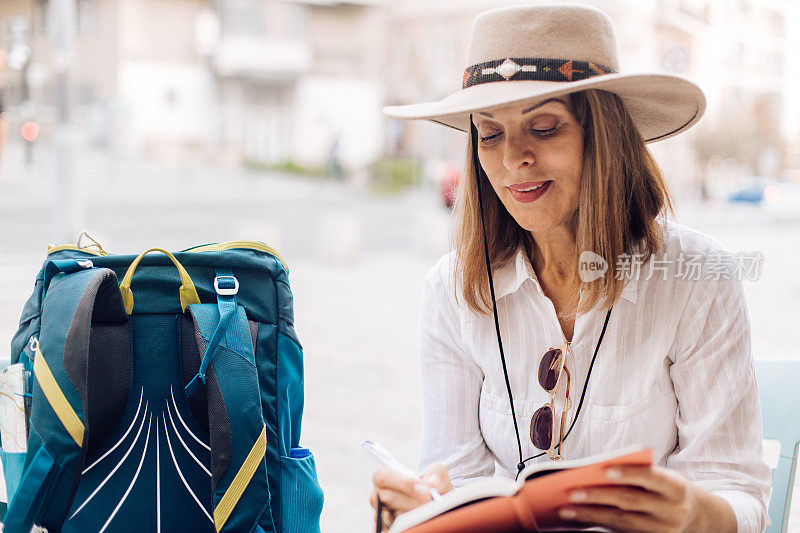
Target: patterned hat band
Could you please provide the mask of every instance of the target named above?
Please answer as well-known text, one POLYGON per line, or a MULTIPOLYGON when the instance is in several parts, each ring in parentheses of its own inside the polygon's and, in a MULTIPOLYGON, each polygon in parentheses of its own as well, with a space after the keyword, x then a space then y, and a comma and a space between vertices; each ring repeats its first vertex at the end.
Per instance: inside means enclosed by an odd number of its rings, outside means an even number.
POLYGON ((586 61, 544 58, 506 58, 480 63, 469 67, 464 71, 463 88, 465 89, 474 85, 492 82, 525 80, 571 82, 599 76, 617 72, 601 64, 586 61))

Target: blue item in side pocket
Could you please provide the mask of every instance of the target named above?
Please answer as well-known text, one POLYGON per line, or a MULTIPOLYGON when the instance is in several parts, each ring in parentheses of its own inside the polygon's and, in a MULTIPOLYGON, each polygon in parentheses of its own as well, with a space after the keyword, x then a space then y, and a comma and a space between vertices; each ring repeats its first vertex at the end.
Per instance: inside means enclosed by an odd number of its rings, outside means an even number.
POLYGON ((291 448, 289 457, 295 459, 301 459, 311 455, 310 449, 305 448, 291 448))
POLYGON ((317 479, 314 457, 307 448, 291 448, 289 457, 280 457, 281 468, 282 530, 286 532, 297 533, 316 533, 320 532, 319 519, 323 503, 323 493, 317 479))

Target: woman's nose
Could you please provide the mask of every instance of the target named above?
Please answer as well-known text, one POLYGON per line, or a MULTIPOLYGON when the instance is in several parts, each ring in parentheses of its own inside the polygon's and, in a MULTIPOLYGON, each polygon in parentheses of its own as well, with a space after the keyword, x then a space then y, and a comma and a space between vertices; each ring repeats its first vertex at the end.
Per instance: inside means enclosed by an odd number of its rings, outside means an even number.
POLYGON ((515 171, 530 165, 534 164, 534 150, 529 140, 519 135, 507 135, 504 148, 503 159, 504 166, 510 171, 515 171))

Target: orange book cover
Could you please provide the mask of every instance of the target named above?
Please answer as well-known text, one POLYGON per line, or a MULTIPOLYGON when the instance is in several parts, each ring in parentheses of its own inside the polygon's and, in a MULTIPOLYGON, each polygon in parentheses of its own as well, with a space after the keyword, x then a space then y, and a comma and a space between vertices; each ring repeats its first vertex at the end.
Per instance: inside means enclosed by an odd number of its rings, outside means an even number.
POLYGON ((652 449, 641 449, 634 451, 628 450, 609 455, 590 457, 579 460, 536 464, 524 470, 519 481, 504 479, 491 479, 458 488, 443 496, 441 500, 431 502, 399 516, 390 529, 390 533, 451 533, 456 531, 466 533, 505 533, 527 531, 573 531, 587 528, 585 524, 565 521, 557 516, 557 509, 569 503, 568 494, 576 488, 593 486, 614 485, 613 481, 606 478, 605 471, 608 467, 625 465, 652 466, 652 449))

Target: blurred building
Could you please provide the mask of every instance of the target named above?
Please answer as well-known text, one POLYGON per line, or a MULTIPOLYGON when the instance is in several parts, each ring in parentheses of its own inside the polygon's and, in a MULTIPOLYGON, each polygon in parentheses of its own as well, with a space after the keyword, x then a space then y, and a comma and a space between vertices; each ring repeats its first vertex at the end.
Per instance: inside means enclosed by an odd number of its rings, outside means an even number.
POLYGON ((42 126, 43 143, 57 117, 56 64, 67 60, 71 66, 68 98, 75 131, 87 145, 104 146, 125 153, 150 153, 191 157, 202 156, 269 165, 289 161, 308 166, 326 165, 335 149, 338 160, 346 166, 362 166, 379 156, 383 148, 381 115, 382 89, 378 74, 378 57, 374 53, 382 45, 381 10, 371 2, 236 0, 65 0, 75 8, 69 23, 51 21, 51 2, 60 0, 3 0, 0 4, 0 27, 3 31, 2 50, 8 52, 27 45, 30 56, 23 67, 1 69, 6 73, 0 84, 12 111, 23 121, 34 117, 42 126), (62 29, 74 34, 70 55, 57 54, 52 41, 62 29))
MULTIPOLYGON (((800 3, 788 0, 582 0, 605 11, 615 21, 621 68, 626 71, 666 71, 698 81, 708 97, 708 112, 699 125, 682 136, 650 145, 678 196, 694 196, 709 188, 709 174, 723 162, 737 159, 734 169, 726 167, 727 175, 754 173, 778 175, 782 169, 800 167, 800 104, 795 95, 800 94, 800 74, 790 64, 790 50, 800 50, 800 3)), ((518 0, 465 2, 450 0, 428 3, 423 0, 410 0, 390 5, 386 55, 387 103, 392 105, 436 100, 460 89, 472 21, 479 12, 499 6, 518 4, 518 0)), ((462 160, 466 136, 428 123, 391 121, 387 126, 388 149, 395 154, 423 154, 427 159, 462 160)))
POLYGON ((191 22, 204 5, 203 0, 73 0, 64 4, 73 7, 72 16, 53 21, 52 0, 4 0, 0 6, 0 20, 6 28, 9 21, 24 20, 30 29, 27 39, 31 52, 29 63, 22 71, 5 70, 9 75, 4 82, 10 106, 27 119, 34 119, 42 125, 42 142, 46 142, 55 122, 60 99, 66 100, 79 145, 108 147, 125 152, 167 148, 201 146, 208 136, 208 97, 206 68, 193 47, 194 28, 191 22), (69 82, 67 94, 60 94, 57 89, 57 64, 69 64, 69 82), (68 35, 70 53, 58 52, 54 43, 62 35, 68 35))
POLYGON ((382 11, 370 2, 348 1, 267 2, 260 0, 217 0, 221 37, 210 56, 211 68, 215 75, 216 99, 220 109, 217 131, 221 145, 240 151, 247 161, 271 163, 290 160, 313 166, 325 165, 333 155, 348 167, 363 166, 379 156, 383 149, 382 134, 383 122, 380 112, 382 94, 377 57, 373 52, 382 46, 382 11))
POLYGON ((658 57, 662 68, 683 74, 695 80, 703 87, 708 99, 707 114, 689 138, 697 162, 700 180, 708 186, 725 188, 725 181, 750 174, 779 177, 787 170, 800 168, 800 109, 796 96, 800 91, 800 81, 791 51, 800 49, 798 3, 790 0, 684 0, 679 2, 659 0, 655 7, 659 41, 658 57))
MULTIPOLYGON (((0 88, 6 101, 11 132, 25 120, 36 119, 42 126, 41 143, 48 142, 62 97, 67 97, 78 145, 104 147, 122 153, 146 153, 208 158, 267 165, 291 161, 309 167, 325 166, 335 159, 347 168, 362 167, 382 155, 419 156, 433 163, 463 159, 464 135, 429 123, 386 121, 380 113, 381 105, 433 101, 459 89, 472 21, 479 12, 521 0, 404 0, 396 3, 369 0, 0 0, 0 88), (55 53, 54 39, 67 30, 74 35, 70 54, 55 53), (57 91, 56 65, 70 65, 68 94, 57 91), (75 7, 72 16, 54 22, 50 16, 54 1, 75 7)), ((713 187, 714 176, 754 173, 776 175, 786 168, 800 168, 800 76, 790 51, 800 49, 800 2, 789 0, 582 0, 607 12, 616 25, 622 69, 633 71, 668 71, 697 80, 708 96, 708 113, 699 126, 684 135, 651 146, 670 180, 678 191, 694 191, 700 182, 713 187)), ((435 178, 441 171, 434 163, 427 173, 435 178)))

